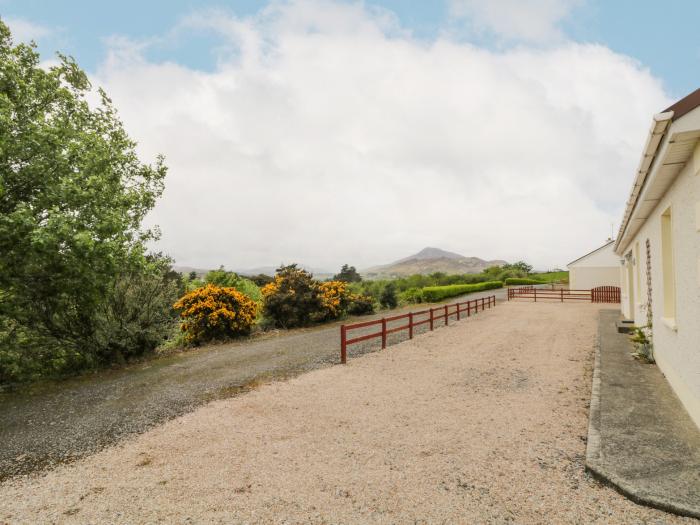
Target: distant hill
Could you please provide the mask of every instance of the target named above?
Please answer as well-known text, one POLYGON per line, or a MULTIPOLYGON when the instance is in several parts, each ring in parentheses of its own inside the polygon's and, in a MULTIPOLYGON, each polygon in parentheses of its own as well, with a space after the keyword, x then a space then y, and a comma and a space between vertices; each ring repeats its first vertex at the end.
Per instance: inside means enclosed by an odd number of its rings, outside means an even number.
POLYGON ((449 274, 479 273, 488 267, 506 264, 504 260, 486 260, 476 257, 469 257, 432 247, 427 247, 417 253, 386 265, 377 266, 361 271, 362 275, 368 278, 402 277, 415 274, 428 274, 436 272, 441 272, 449 274))

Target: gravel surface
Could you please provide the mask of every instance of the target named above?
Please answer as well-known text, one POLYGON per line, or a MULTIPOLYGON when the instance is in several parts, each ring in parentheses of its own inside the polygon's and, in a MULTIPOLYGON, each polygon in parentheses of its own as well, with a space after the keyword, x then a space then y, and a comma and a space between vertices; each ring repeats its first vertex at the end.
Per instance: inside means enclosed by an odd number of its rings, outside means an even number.
POLYGON ((350 360, 348 365, 316 370, 290 380, 268 384, 242 396, 216 401, 102 452, 44 474, 12 479, 0 485, 0 522, 127 523, 678 523, 686 520, 637 505, 591 479, 583 470, 592 359, 599 305, 510 302, 472 318, 387 349, 350 360))
MULTIPOLYGON (((262 381, 289 378, 314 369, 332 365, 339 361, 339 329, 336 323, 310 329, 274 332, 261 338, 246 339, 233 343, 206 347, 166 358, 153 360, 121 370, 109 371, 60 382, 37 385, 19 392, 0 394, 0 480, 69 462, 96 452, 126 437, 143 432, 168 420, 186 413, 212 400, 231 397, 262 381)), ((376 339, 365 343, 351 346, 349 355, 353 357, 379 348, 380 342, 376 339)), ((490 295, 505 298, 505 289, 477 293, 450 301, 473 299, 490 295)), ((391 335, 388 343, 395 343, 407 337, 406 331, 391 335)), ((352 336, 378 330, 374 327, 354 332, 352 336)), ((382 315, 356 318, 362 322, 382 315)), ((389 323, 390 328, 406 322, 389 323)), ((425 305, 417 305, 409 310, 416 310, 425 305)), ((424 324, 416 333, 427 330, 424 324)), ((402 309, 390 314, 401 313, 409 309, 402 309)))

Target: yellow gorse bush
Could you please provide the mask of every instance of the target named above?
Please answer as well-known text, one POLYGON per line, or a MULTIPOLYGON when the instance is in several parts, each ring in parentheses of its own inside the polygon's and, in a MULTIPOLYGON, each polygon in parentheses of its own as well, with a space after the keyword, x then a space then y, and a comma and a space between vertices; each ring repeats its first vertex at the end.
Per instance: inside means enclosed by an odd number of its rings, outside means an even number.
POLYGON ((249 333, 256 319, 258 312, 258 304, 247 296, 233 288, 223 287, 210 284, 183 295, 173 306, 178 311, 183 321, 181 327, 188 341, 196 343, 208 340, 237 336, 249 333))
POLYGON ((334 319, 339 317, 343 314, 347 307, 350 297, 347 283, 342 281, 327 281, 319 284, 319 289, 322 307, 325 311, 325 318, 334 319))

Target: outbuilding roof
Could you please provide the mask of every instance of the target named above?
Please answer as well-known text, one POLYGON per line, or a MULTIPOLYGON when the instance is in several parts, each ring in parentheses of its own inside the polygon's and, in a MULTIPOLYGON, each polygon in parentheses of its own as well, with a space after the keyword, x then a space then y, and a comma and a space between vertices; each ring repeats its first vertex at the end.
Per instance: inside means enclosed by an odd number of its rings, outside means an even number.
POLYGON ((614 239, 610 239, 603 245, 586 254, 567 264, 567 267, 580 261, 607 247, 616 241, 614 239))

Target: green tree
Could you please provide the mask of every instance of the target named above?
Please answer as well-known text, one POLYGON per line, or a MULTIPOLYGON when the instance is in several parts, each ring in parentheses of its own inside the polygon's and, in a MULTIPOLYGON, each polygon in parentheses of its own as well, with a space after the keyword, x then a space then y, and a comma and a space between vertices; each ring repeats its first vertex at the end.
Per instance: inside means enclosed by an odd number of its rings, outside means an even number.
MULTIPOLYGON (((46 69, 39 66, 40 58, 33 45, 13 44, 8 27, 0 20, 0 312, 0 326, 11 326, 25 337, 50 338, 54 343, 87 361, 99 360, 98 313, 109 299, 120 276, 146 270, 145 244, 156 238, 157 231, 143 228, 141 222, 162 192, 166 169, 161 156, 151 165, 141 163, 137 156, 134 143, 127 135, 110 100, 102 90, 97 90, 98 100, 92 108, 86 100, 92 89, 86 75, 71 58, 59 54, 59 64, 46 69)), ((6 328, 0 337, 7 339, 8 332, 6 328)))
POLYGON ((345 263, 342 267, 340 272, 333 277, 333 280, 346 282, 350 283, 355 282, 361 282, 362 278, 354 266, 350 266, 345 263))

